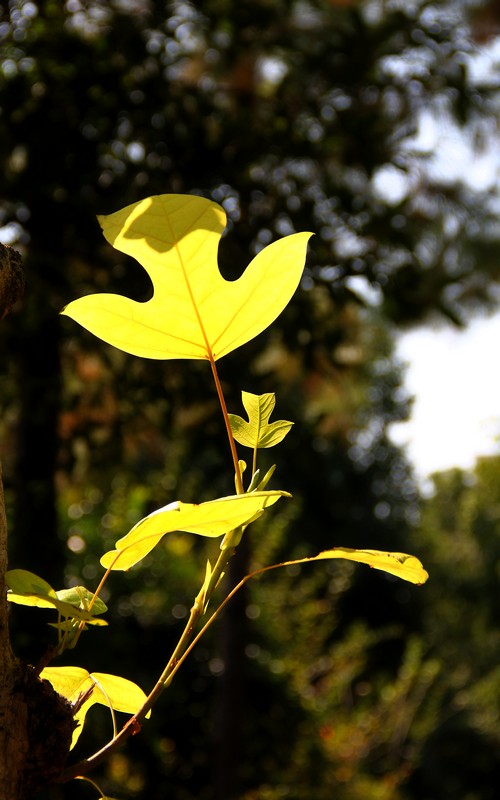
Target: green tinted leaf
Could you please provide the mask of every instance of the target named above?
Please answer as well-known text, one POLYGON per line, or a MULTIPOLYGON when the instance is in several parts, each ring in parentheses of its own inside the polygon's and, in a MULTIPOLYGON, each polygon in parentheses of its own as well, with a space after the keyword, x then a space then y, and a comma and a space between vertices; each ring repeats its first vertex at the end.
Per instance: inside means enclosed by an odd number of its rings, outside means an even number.
POLYGON ((91 612, 94 616, 107 612, 107 606, 99 597, 95 597, 94 593, 81 586, 56 591, 59 599, 76 607, 87 611, 92 603, 91 612))
POLYGON ((281 442, 293 426, 292 422, 281 420, 269 423, 270 416, 275 406, 275 393, 269 393, 258 396, 247 392, 242 392, 242 401, 249 418, 248 423, 237 415, 229 414, 232 432, 237 442, 252 449, 259 448, 269 448, 281 442))
MULTIPOLYGON (((64 618, 73 618, 91 623, 93 614, 79 607, 79 603, 75 605, 63 599, 66 591, 72 596, 72 590, 62 590, 57 593, 48 583, 38 576, 28 571, 18 569, 9 571, 5 575, 6 584, 8 588, 7 599, 15 604, 43 608, 56 609, 64 618)), ((88 591, 89 596, 93 594, 88 591)))
MULTIPOLYGON (((77 617, 73 617, 73 622, 76 618, 79 622, 84 622, 83 630, 86 630, 88 625, 99 627, 103 627, 108 626, 108 622, 106 620, 98 618, 80 619, 77 617)), ((65 625, 61 625, 61 623, 47 623, 49 626, 59 630, 66 627, 65 625)))
POLYGON ((29 571, 20 569, 16 569, 7 571, 5 578, 7 586, 11 591, 21 595, 24 594, 28 595, 33 594, 42 597, 51 597, 55 599, 57 596, 55 590, 44 579, 29 571))

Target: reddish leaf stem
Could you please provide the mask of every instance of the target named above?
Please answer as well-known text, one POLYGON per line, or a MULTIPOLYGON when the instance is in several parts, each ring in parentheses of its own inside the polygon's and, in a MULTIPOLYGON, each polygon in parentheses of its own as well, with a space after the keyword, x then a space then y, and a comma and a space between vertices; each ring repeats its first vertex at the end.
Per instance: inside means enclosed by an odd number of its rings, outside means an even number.
POLYGON ((226 404, 222 388, 218 375, 215 360, 210 352, 210 364, 220 404, 225 424, 232 456, 236 479, 237 494, 243 494, 244 490, 242 480, 242 476, 237 453, 226 404))

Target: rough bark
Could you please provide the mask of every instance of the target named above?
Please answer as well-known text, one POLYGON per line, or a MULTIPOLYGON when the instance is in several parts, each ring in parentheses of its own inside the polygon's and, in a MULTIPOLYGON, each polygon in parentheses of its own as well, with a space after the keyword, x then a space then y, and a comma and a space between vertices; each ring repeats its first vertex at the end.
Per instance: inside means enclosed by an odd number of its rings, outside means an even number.
MULTIPOLYGON (((15 656, 12 650, 9 636, 5 576, 7 568, 7 525, 1 467, 0 462, 0 783, 2 800, 32 800, 40 788, 55 780, 62 770, 68 754, 73 730, 75 725, 71 706, 53 690, 48 683, 40 680, 32 667, 22 664, 15 656)), ((10 248, 0 245, 0 320, 8 313, 24 291, 24 278, 20 256, 10 248)))
POLYGON ((25 278, 21 258, 18 252, 7 246, 0 244, 0 320, 7 315, 18 300, 22 297, 25 287, 25 278))
POLYGON ((2 789, 2 800, 33 800, 40 789, 57 780, 66 762, 75 725, 72 707, 54 691, 48 682, 39 680, 33 669, 13 658, 6 666, 2 663, 2 683, 0 691, 0 785, 2 789))
MULTIPOLYGON (((4 789, 6 796, 12 796, 13 785, 17 780, 15 764, 24 759, 16 756, 14 750, 21 750, 23 746, 21 742, 16 742, 16 737, 10 735, 11 730, 17 728, 17 724, 22 724, 21 719, 16 720, 16 716, 20 713, 16 703, 11 702, 14 695, 16 664, 10 643, 8 625, 8 610, 6 597, 5 574, 7 567, 7 526, 1 467, 0 461, 0 784, 4 789)), ((24 289, 24 278, 19 257, 11 249, 0 245, 0 320, 8 313, 24 289)))

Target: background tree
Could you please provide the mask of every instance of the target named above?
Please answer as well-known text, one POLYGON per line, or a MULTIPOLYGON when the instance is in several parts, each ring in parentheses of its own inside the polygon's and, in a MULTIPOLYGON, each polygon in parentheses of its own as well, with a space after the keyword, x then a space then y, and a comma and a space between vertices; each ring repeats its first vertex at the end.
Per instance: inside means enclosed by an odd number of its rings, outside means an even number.
POLYGON ((479 459, 473 471, 452 470, 434 476, 435 493, 423 505, 420 535, 425 559, 435 578, 425 599, 422 635, 429 654, 440 663, 439 689, 441 700, 436 710, 433 731, 424 747, 421 768, 411 781, 412 793, 416 797, 429 791, 437 770, 443 777, 443 798, 452 797, 454 792, 467 792, 473 798, 494 797, 493 780, 497 774, 498 728, 499 635, 495 621, 497 617, 497 569, 499 554, 498 482, 500 457, 493 456, 479 459), (468 755, 461 769, 456 771, 458 761, 466 751, 468 755))

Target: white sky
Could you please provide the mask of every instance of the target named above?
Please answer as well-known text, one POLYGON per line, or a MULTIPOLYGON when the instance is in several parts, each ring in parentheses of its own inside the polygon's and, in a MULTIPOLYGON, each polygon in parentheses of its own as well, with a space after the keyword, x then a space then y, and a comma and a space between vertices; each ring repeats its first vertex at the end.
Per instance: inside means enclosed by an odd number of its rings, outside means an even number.
POLYGON ((475 320, 462 332, 449 327, 429 328, 413 331, 400 337, 396 350, 398 356, 408 364, 405 386, 415 398, 411 421, 393 426, 390 435, 396 443, 407 445, 409 458, 414 465, 418 476, 423 479, 433 472, 453 467, 472 468, 477 456, 500 453, 500 366, 498 356, 500 348, 500 314, 491 317, 475 320))
MULTIPOLYGON (((495 315, 474 320, 465 330, 459 331, 451 326, 427 327, 399 336, 396 354, 409 365, 404 386, 415 399, 410 422, 392 426, 391 435, 395 443, 405 445, 418 477, 423 481, 433 472, 456 467, 471 469, 478 456, 500 453, 500 367, 498 356, 500 349, 500 312, 495 315)), ((415 136, 408 142, 409 150, 428 154, 427 175, 449 183, 465 183, 472 191, 483 192, 500 187, 500 151, 497 119, 492 118, 487 126, 478 130, 473 126, 461 132, 448 114, 436 117, 435 110, 421 112, 415 136)), ((469 78, 472 84, 500 86, 500 36, 475 53, 468 63, 469 78)), ((393 167, 378 175, 373 189, 388 204, 399 202, 413 191, 409 175, 393 167)))

